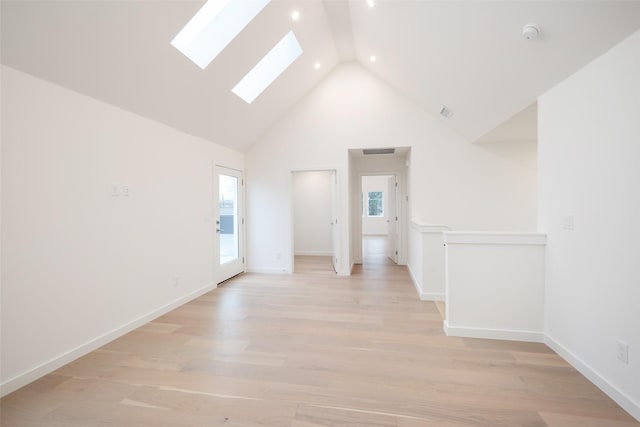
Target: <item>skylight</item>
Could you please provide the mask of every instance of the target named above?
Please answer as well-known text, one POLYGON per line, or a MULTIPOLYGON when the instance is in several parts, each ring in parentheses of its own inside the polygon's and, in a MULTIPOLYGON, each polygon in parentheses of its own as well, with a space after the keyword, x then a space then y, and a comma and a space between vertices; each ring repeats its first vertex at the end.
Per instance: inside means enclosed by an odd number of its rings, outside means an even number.
POLYGON ((278 77, 302 54, 302 49, 295 36, 292 30, 287 35, 276 44, 244 77, 232 90, 238 96, 250 104, 278 77))
POLYGON ((217 55, 223 51, 226 47, 271 0, 208 0, 170 43, 201 68, 205 69, 217 55))

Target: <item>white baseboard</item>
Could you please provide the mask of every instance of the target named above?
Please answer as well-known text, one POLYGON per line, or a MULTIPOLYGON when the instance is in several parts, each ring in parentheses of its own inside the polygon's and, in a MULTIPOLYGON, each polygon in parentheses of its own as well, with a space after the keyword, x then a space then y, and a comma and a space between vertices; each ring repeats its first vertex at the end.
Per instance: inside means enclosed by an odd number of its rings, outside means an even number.
POLYGON ((351 273, 353 268, 353 264, 352 263, 350 267, 346 269, 342 269, 337 272, 337 275, 340 276, 351 276, 351 273))
POLYGON ((307 256, 333 256, 333 252, 329 251, 296 251, 295 250, 294 255, 307 256))
POLYGON ((445 301, 445 293, 427 293, 423 292, 412 270, 410 265, 406 264, 408 270, 411 278, 420 300, 425 301, 445 301))
POLYGON ((420 299, 424 301, 445 301, 445 294, 443 293, 421 293, 420 295, 420 299))
POLYGON ((613 385, 581 359, 556 341, 548 335, 545 335, 544 342, 546 344, 607 395, 637 420, 640 421, 640 403, 634 401, 623 392, 613 385))
POLYGON ((409 273, 415 288, 417 292, 420 299, 422 300, 421 296, 422 294, 422 290, 418 282, 410 265, 407 265, 407 269, 409 273))
POLYGON ((39 365, 24 373, 10 379, 0 385, 0 397, 2 397, 83 356, 147 323, 176 308, 218 287, 212 283, 175 300, 127 323, 95 338, 48 361, 39 365))
POLYGON ((476 338, 518 341, 544 343, 544 333, 531 331, 510 330, 474 328, 450 326, 446 319, 443 323, 443 329, 446 335, 450 336, 476 338))
POLYGON ((259 268, 248 268, 247 271, 249 273, 272 274, 289 274, 290 272, 285 268, 263 268, 257 267, 259 268))

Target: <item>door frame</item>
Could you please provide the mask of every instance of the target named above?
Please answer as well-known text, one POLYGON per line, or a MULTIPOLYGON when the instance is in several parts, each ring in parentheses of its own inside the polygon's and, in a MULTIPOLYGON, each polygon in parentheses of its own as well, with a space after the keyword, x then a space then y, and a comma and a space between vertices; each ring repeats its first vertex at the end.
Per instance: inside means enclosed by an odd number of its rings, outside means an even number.
MULTIPOLYGON (((406 193, 406 180, 408 179, 403 171, 395 170, 388 170, 384 171, 378 171, 372 172, 362 171, 358 172, 357 189, 360 200, 363 193, 362 184, 362 177, 367 176, 397 176, 398 187, 396 205, 398 220, 397 228, 398 233, 397 235, 398 239, 397 244, 398 252, 397 265, 407 265, 407 253, 408 249, 404 231, 408 223, 407 217, 408 211, 408 197, 406 193)), ((362 264, 363 260, 362 242, 363 238, 362 229, 362 205, 358 214, 358 220, 354 222, 354 226, 352 230, 358 243, 356 248, 353 248, 358 252, 354 254, 355 263, 362 264)))
POLYGON ((289 206, 290 210, 289 215, 290 218, 289 223, 290 258, 289 265, 286 271, 289 274, 293 274, 295 270, 295 263, 294 204, 293 181, 295 173, 314 172, 329 172, 333 173, 335 177, 334 188, 335 220, 338 223, 333 225, 337 228, 337 232, 332 233, 333 246, 334 250, 332 263, 337 274, 339 274, 342 260, 341 255, 342 227, 343 221, 341 217, 340 202, 340 179, 339 168, 335 166, 328 167, 289 169, 289 206), (337 258, 337 262, 333 261, 337 258))
POLYGON ((213 190, 212 195, 213 209, 212 232, 214 254, 213 267, 214 283, 219 284, 232 277, 246 271, 245 241, 246 237, 245 228, 245 196, 244 171, 237 169, 217 164, 213 164, 213 190), (217 223, 220 217, 219 206, 219 174, 224 174, 228 172, 230 176, 236 176, 240 181, 238 191, 238 208, 237 212, 238 216, 238 257, 240 263, 233 267, 224 268, 220 263, 220 245, 219 232, 220 224, 217 223))
MULTIPOLYGON (((396 264, 398 264, 399 254, 399 249, 400 223, 399 219, 400 205, 401 201, 398 175, 394 174, 387 179, 387 188, 388 192, 387 201, 387 206, 393 205, 392 215, 387 215, 387 242, 392 241, 391 236, 393 238, 395 253, 392 253, 387 247, 387 257, 391 259, 396 264), (391 192, 393 192, 393 204, 391 202, 391 192), (393 227, 393 235, 391 235, 390 231, 393 227), (393 187, 390 185, 393 179, 393 187), (392 191, 389 190, 393 188, 392 191)), ((387 214, 390 213, 388 209, 387 214)))

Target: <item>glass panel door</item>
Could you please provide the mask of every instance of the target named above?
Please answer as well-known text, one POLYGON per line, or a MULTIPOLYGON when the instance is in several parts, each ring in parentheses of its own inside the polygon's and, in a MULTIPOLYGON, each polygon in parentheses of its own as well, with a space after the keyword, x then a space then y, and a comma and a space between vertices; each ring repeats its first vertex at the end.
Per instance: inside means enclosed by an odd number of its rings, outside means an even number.
POLYGON ((238 214, 237 210, 238 202, 238 178, 234 176, 230 176, 223 174, 219 174, 219 216, 218 221, 220 238, 219 239, 220 264, 224 264, 238 259, 239 255, 238 234, 238 214))
POLYGON ((216 237, 216 276, 218 283, 244 271, 244 260, 242 250, 242 236, 243 222, 242 207, 243 191, 242 172, 221 167, 216 167, 217 194, 216 209, 216 227, 215 231, 216 237))

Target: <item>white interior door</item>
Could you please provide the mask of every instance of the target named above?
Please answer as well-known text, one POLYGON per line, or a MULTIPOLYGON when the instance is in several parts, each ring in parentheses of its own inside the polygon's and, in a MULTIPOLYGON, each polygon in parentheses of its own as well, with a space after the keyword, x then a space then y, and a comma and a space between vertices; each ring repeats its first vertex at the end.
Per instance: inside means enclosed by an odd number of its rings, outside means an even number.
POLYGON ((398 263, 398 251, 397 247, 398 243, 398 227, 397 204, 398 197, 397 196, 398 187, 397 176, 394 175, 388 179, 387 192, 387 224, 388 228, 387 241, 387 255, 394 263, 398 263))
POLYGON ((333 251, 332 261, 333 267, 335 272, 338 273, 339 269, 339 260, 340 236, 338 220, 338 202, 337 179, 337 175, 336 171, 331 171, 332 179, 332 192, 331 196, 332 202, 332 217, 331 221, 332 229, 332 241, 333 251))
POLYGON ((243 236, 244 225, 243 210, 243 179, 241 171, 215 166, 215 181, 214 186, 216 194, 214 199, 215 237, 215 276, 217 284, 244 271, 244 259, 243 236))

